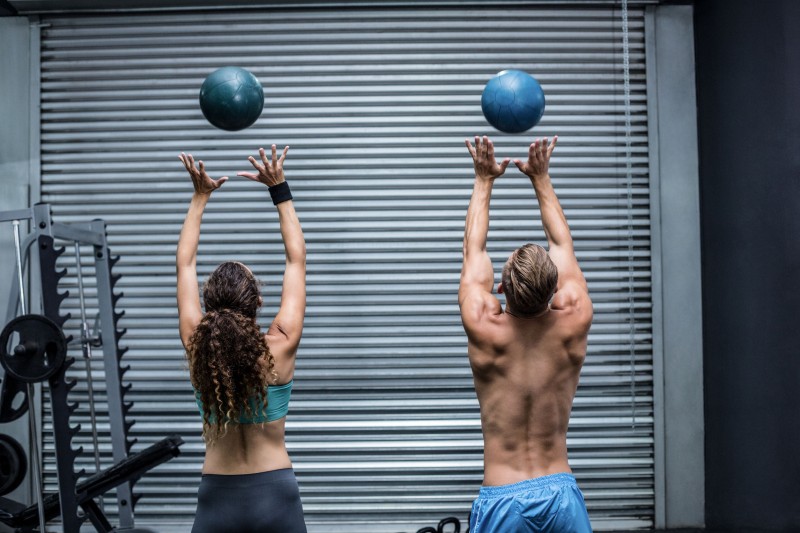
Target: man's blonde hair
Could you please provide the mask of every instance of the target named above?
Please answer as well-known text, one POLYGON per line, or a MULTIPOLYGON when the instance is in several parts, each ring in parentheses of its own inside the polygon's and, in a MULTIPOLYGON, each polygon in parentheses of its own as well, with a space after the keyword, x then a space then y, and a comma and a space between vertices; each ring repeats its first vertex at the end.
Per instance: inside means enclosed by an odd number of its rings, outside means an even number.
POLYGON ((527 317, 535 316, 545 311, 557 286, 558 272, 556 267, 543 247, 535 244, 526 244, 513 252, 504 266, 502 273, 502 280, 503 288, 506 298, 508 312, 514 316, 527 317))

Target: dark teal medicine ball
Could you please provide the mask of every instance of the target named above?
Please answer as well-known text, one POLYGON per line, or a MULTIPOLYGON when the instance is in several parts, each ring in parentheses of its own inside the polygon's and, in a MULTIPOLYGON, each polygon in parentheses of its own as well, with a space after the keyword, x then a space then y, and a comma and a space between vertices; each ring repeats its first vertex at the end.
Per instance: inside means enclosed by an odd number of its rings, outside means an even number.
POLYGON ((199 97, 200 106, 204 116, 211 124, 218 128, 229 131, 237 131, 251 126, 259 117, 263 111, 264 97, 263 88, 256 77, 250 72, 242 68, 230 66, 221 68, 211 73, 202 84, 199 97))

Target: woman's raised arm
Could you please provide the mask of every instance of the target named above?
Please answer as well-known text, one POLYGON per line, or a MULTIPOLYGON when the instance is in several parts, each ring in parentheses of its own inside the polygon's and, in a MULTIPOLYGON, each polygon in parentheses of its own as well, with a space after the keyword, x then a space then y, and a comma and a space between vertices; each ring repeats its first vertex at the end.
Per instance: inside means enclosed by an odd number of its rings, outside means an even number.
POLYGON ((188 211, 181 231, 176 254, 177 288, 177 299, 179 318, 179 329, 182 342, 185 348, 188 347, 190 337, 202 318, 202 310, 200 302, 196 269, 196 259, 199 240, 202 215, 211 193, 222 185, 229 178, 223 177, 216 180, 211 179, 206 172, 203 161, 199 161, 196 168, 192 155, 181 153, 179 157, 189 173, 193 183, 194 191, 188 211))
POLYGON ((284 148, 279 159, 277 155, 276 144, 271 147, 271 159, 268 159, 264 148, 259 149, 261 164, 253 157, 247 158, 259 173, 240 172, 236 174, 267 185, 273 200, 278 210, 280 225, 286 256, 286 265, 283 281, 280 308, 267 333, 285 338, 288 344, 288 353, 294 354, 300 341, 304 320, 306 301, 306 250, 304 238, 300 223, 295 211, 288 185, 285 180, 283 165, 289 146, 284 148))

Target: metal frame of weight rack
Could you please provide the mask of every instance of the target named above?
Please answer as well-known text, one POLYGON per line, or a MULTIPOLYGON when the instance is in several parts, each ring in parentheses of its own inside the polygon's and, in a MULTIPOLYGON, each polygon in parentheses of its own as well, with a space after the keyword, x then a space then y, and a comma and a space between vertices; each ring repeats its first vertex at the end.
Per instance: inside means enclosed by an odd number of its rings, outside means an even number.
MULTIPOLYGON (((65 248, 55 249, 55 238, 93 247, 97 284, 100 338, 104 362, 113 460, 115 465, 127 457, 136 439, 127 438, 133 422, 126 421, 133 402, 124 402, 124 396, 131 386, 122 386, 122 378, 129 367, 122 367, 119 361, 128 348, 119 349, 119 340, 126 331, 117 329, 117 321, 125 314, 115 312, 115 305, 123 294, 112 292, 120 276, 112 274, 112 268, 120 257, 110 257, 104 220, 96 220, 86 223, 63 224, 52 222, 49 204, 41 203, 25 209, 0 212, 0 222, 31 220, 31 233, 22 241, 23 269, 26 260, 38 262, 40 276, 42 313, 62 328, 69 315, 61 315, 59 309, 68 292, 58 293, 58 282, 66 273, 66 269, 57 272, 56 261, 65 248), (30 258, 30 249, 35 243, 34 258, 30 258)), ((79 426, 70 427, 69 417, 77 407, 77 403, 68 403, 67 394, 78 382, 66 379, 66 371, 75 359, 69 357, 62 370, 50 379, 54 439, 62 520, 65 533, 77 533, 84 518, 79 516, 75 490, 77 480, 85 471, 75 472, 74 461, 83 449, 72 449, 72 437, 79 431, 79 426)), ((132 494, 133 480, 116 487, 120 527, 133 527, 133 508, 137 497, 132 494)), ((15 317, 22 288, 12 283, 6 323, 15 317)), ((15 265, 13 276, 17 278, 19 267, 15 265)))

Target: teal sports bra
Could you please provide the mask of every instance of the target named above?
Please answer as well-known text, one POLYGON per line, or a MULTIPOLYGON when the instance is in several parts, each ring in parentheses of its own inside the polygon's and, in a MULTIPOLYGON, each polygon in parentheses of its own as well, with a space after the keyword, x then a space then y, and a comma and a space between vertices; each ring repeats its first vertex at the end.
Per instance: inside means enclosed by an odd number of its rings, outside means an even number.
MULTIPOLYGON (((248 416, 242 413, 237 422, 240 424, 251 424, 269 422, 281 419, 287 416, 293 381, 294 380, 282 385, 270 385, 266 387, 267 393, 267 405, 258 406, 255 398, 250 397, 249 402, 252 411, 257 414, 253 416, 248 416)), ((202 418, 204 412, 199 390, 194 389, 196 402, 202 418)), ((213 424, 216 418, 212 415, 210 420, 213 424)))

